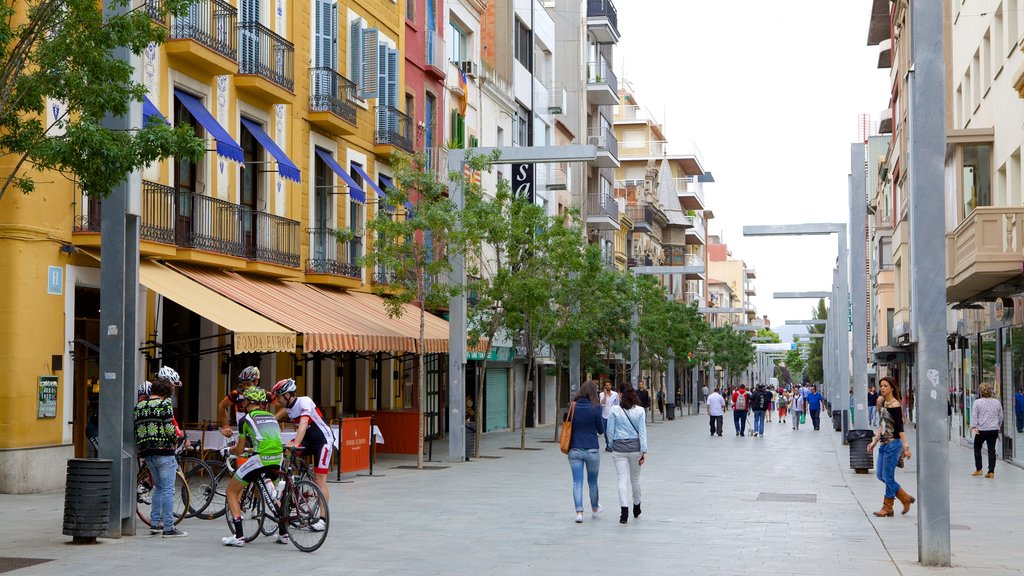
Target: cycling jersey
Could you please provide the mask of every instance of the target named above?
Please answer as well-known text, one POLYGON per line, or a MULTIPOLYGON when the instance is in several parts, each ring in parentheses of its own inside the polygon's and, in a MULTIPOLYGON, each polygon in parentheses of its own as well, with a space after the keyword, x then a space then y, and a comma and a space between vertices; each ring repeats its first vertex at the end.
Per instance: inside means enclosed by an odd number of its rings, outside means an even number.
POLYGON ((311 454, 315 457, 314 472, 322 474, 327 474, 329 468, 334 442, 333 432, 324 419, 322 415, 310 397, 297 397, 290 407, 286 408, 289 418, 295 423, 299 423, 304 418, 309 420, 302 444, 306 454, 311 454))
POLYGON ((283 459, 283 447, 280 434, 280 427, 273 415, 269 412, 262 410, 255 410, 243 415, 240 425, 240 438, 245 438, 253 455, 246 460, 236 471, 235 476, 245 484, 251 481, 264 469, 278 469, 283 459))
POLYGON ((226 397, 231 403, 235 411, 236 419, 236 423, 240 424, 244 414, 243 408, 244 396, 244 389, 239 388, 229 391, 226 397))

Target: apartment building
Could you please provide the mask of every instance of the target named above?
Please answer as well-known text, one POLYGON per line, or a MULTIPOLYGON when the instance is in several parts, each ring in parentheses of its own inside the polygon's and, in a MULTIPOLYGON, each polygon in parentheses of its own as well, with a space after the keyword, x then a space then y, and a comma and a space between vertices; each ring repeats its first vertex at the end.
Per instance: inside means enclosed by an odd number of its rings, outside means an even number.
POLYGON ((712 235, 708 237, 707 252, 707 268, 709 291, 709 307, 720 308, 732 308, 742 310, 737 313, 717 313, 709 315, 710 323, 717 327, 729 325, 736 327, 757 325, 756 308, 750 298, 756 295, 756 271, 742 260, 734 257, 727 244, 723 242, 719 236, 712 235))

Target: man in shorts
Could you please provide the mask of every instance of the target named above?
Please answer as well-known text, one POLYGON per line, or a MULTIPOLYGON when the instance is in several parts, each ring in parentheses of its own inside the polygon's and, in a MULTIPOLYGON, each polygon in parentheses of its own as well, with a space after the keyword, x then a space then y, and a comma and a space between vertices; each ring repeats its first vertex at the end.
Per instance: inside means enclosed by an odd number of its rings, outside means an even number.
MULTIPOLYGON (((241 515, 241 494, 246 485, 259 477, 262 472, 279 470, 283 457, 283 450, 280 433, 280 426, 272 413, 266 410, 268 402, 267 393, 261 388, 254 386, 245 390, 241 407, 245 412, 239 424, 239 439, 233 451, 235 455, 241 455, 251 441, 251 456, 236 471, 229 483, 226 494, 227 505, 235 535, 222 538, 222 544, 229 546, 242 547, 245 543, 241 515)), ((279 526, 276 542, 284 544, 290 543, 289 536, 283 531, 283 526, 279 526)))
MULTIPOLYGON (((311 398, 307 396, 297 397, 295 380, 289 378, 277 382, 272 390, 272 397, 279 408, 276 415, 279 420, 286 416, 297 425, 296 436, 292 441, 288 442, 288 446, 301 446, 304 454, 311 454, 314 459, 314 480, 323 493, 325 501, 329 501, 329 491, 326 480, 330 465, 335 440, 332 430, 311 398)), ((326 521, 322 518, 310 528, 317 531, 325 529, 326 521)))

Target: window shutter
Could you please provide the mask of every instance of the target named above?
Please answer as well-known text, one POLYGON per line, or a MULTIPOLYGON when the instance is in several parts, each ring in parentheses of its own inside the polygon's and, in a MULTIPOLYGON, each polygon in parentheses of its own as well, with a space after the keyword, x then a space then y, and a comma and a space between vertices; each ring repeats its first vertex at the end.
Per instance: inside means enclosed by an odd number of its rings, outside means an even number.
POLYGON ((450 127, 450 144, 452 148, 459 148, 461 147, 458 142, 458 114, 456 110, 451 110, 450 127))
MULTIPOLYGON (((386 93, 387 105, 391 107, 398 108, 398 81, 399 77, 398 62, 398 51, 395 49, 386 48, 386 93)), ((398 119, 397 115, 393 114, 389 114, 389 129, 393 133, 399 133, 398 119)))
POLYGON ((358 87, 359 97, 363 97, 362 90, 362 71, 363 65, 362 42, 363 38, 362 31, 362 19, 358 18, 351 23, 349 32, 350 58, 349 79, 358 87))
POLYGON ((471 148, 475 148, 479 146, 479 142, 476 136, 470 136, 469 139, 469 147, 471 148))
POLYGON ((362 83, 360 87, 362 91, 361 95, 364 99, 371 98, 379 98, 379 71, 380 67, 379 56, 380 45, 379 47, 378 31, 375 27, 362 30, 363 53, 362 64, 362 83))
POLYGON ((384 45, 379 45, 377 54, 378 58, 377 77, 377 132, 381 135, 386 135, 386 142, 391 143, 389 130, 391 114, 388 107, 392 105, 388 100, 389 94, 387 88, 387 47, 384 45))
POLYGON ((330 53, 331 57, 329 61, 329 66, 336 71, 338 70, 338 40, 339 36, 338 31, 338 6, 336 0, 331 3, 331 40, 330 53))

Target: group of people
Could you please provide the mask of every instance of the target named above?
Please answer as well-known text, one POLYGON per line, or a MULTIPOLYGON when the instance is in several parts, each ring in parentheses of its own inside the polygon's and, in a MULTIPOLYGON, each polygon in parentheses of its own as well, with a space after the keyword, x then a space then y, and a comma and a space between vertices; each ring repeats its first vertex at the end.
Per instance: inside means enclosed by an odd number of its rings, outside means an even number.
POLYGON ((745 385, 741 384, 735 391, 723 390, 717 386, 707 397, 705 402, 709 418, 710 436, 722 436, 724 415, 731 405, 733 412, 733 420, 736 436, 746 436, 748 415, 753 414, 752 436, 764 437, 765 421, 772 421, 772 414, 777 413, 779 423, 786 423, 787 419, 791 421, 793 430, 798 430, 802 420, 809 414, 815 431, 820 429, 820 414, 822 407, 823 397, 814 384, 794 386, 789 391, 784 387, 769 387, 763 384, 757 384, 752 392, 747 390, 745 385))
MULTIPOLYGON (((241 496, 246 485, 265 474, 275 474, 281 467, 285 447, 298 447, 306 454, 314 455, 314 479, 327 501, 329 494, 326 479, 335 441, 333 432, 310 397, 298 396, 295 381, 289 378, 278 381, 269 393, 259 386, 260 372, 256 366, 248 366, 239 375, 237 388, 229 392, 219 405, 221 433, 230 439, 236 433, 229 420, 231 407, 235 409, 238 439, 232 451, 236 456, 248 452, 249 458, 236 470, 229 483, 226 496, 233 534, 221 539, 224 545, 240 547, 245 543, 241 517, 241 496), (296 424, 296 437, 285 445, 282 441, 279 421, 286 418, 296 424)), ((177 469, 175 449, 183 433, 175 420, 172 397, 174 389, 182 385, 180 375, 170 366, 162 366, 152 383, 146 380, 139 388, 139 398, 134 411, 136 447, 152 473, 154 483, 150 530, 151 535, 161 534, 165 537, 184 537, 188 534, 174 526, 174 482, 177 469)), ((286 544, 290 542, 284 526, 280 524, 275 542, 286 544)), ((325 530, 325 519, 321 519, 310 528, 317 530, 325 530)))
POLYGON ((617 393, 607 379, 600 394, 596 381, 589 380, 582 384, 567 412, 566 420, 572 423, 568 457, 573 480, 573 497, 576 523, 582 523, 584 518, 583 488, 584 470, 587 478, 592 518, 597 519, 604 513, 599 496, 598 480, 601 458, 601 443, 598 436, 604 435, 604 450, 611 453, 617 474, 621 525, 628 522, 631 503, 633 518, 641 516, 641 496, 640 469, 646 460, 647 450, 646 409, 637 390, 625 383, 617 393))

